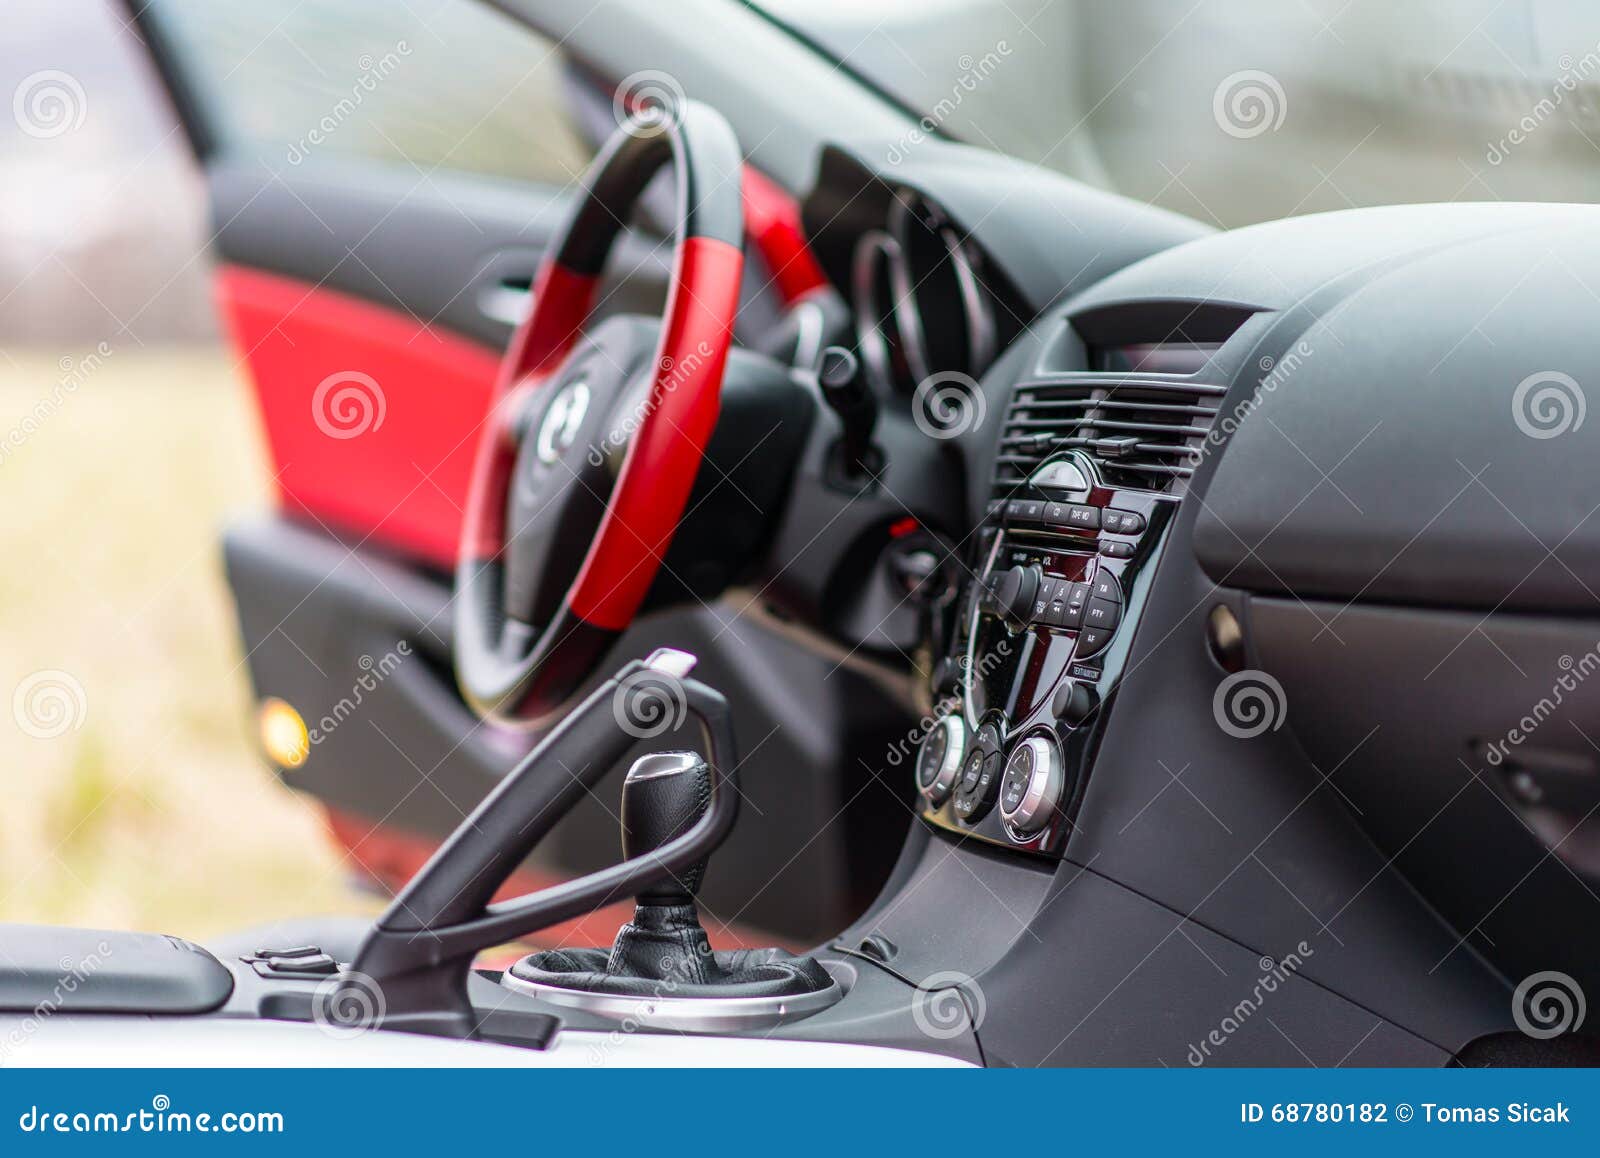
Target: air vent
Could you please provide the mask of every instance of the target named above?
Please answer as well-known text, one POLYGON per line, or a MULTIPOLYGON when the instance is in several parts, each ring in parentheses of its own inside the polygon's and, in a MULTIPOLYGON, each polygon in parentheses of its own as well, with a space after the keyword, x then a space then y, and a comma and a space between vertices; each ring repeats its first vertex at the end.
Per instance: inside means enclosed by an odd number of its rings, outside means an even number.
POLYGON ((1080 449, 1097 462, 1106 483, 1166 492, 1181 492, 1193 470, 1193 451, 1202 445, 1226 388, 1190 382, 1084 373, 1022 383, 1015 389, 1006 417, 996 469, 995 494, 1010 494, 1051 454, 1070 448, 1080 449))

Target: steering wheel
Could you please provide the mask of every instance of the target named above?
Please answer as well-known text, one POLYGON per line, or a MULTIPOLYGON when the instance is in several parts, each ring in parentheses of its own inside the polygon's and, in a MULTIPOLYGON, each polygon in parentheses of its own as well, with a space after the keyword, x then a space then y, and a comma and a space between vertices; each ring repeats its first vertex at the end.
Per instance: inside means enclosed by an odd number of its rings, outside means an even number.
POLYGON ((536 723, 562 706, 636 616, 677 528, 718 416, 721 383, 731 342, 742 272, 741 152, 731 126, 709 106, 685 101, 675 108, 643 110, 618 129, 592 163, 534 281, 532 310, 519 328, 500 367, 488 417, 480 430, 456 573, 454 658, 459 686, 475 712, 501 722, 536 723), (590 326, 604 262, 650 180, 670 161, 676 180, 673 270, 663 318, 616 317, 590 326))

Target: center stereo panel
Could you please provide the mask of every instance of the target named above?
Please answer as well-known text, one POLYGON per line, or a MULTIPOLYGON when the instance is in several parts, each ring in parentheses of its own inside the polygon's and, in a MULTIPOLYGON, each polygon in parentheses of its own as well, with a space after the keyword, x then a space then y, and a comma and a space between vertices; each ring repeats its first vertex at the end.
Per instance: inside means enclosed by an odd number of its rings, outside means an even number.
POLYGON ((1056 856, 1064 851, 1115 689, 1122 674, 1152 568, 1177 499, 1160 493, 1106 486, 1087 457, 1068 454, 1035 472, 1025 495, 992 502, 977 539, 977 577, 964 593, 944 688, 945 709, 920 745, 915 772, 925 820, 942 829, 1009 848, 1056 856))

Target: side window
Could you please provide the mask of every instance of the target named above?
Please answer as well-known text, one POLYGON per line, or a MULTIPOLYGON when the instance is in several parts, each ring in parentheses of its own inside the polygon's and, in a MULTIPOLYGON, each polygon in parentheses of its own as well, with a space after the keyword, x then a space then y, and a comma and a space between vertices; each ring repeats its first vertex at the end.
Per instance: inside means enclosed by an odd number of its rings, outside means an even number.
POLYGON ((287 6, 251 0, 154 0, 159 22, 225 148, 252 152, 272 167, 297 166, 316 156, 356 156, 564 185, 582 172, 593 152, 576 130, 568 88, 573 83, 558 45, 477 0, 306 0, 287 6))

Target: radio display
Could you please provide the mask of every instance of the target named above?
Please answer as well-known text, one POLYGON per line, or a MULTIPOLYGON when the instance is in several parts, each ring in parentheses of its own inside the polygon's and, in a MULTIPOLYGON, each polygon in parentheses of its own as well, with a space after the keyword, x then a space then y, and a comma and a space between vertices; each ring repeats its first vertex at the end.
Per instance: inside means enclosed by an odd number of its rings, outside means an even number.
POLYGON ((1108 372, 1190 375, 1198 372, 1220 347, 1221 343, 1174 342, 1170 343, 1152 343, 1099 347, 1091 351, 1091 369, 1108 372))

